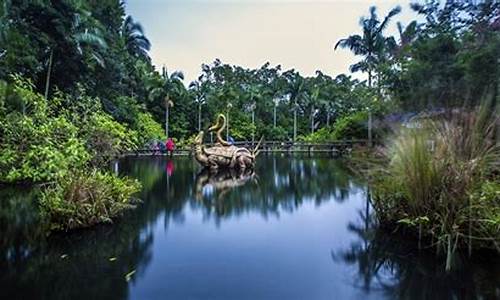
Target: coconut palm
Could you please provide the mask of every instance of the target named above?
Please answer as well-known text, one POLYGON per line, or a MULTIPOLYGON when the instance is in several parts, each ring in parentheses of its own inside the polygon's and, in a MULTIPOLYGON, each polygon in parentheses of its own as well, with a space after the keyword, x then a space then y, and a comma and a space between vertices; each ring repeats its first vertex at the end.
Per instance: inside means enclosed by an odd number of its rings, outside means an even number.
POLYGON ((297 110, 299 106, 299 102, 303 96, 305 92, 305 81, 303 77, 292 69, 282 74, 287 82, 286 90, 289 98, 289 102, 292 107, 293 111, 293 141, 296 141, 297 135, 297 110))
POLYGON ((363 35, 352 35, 344 39, 338 41, 334 48, 336 50, 338 47, 350 49, 355 55, 363 56, 365 58, 357 63, 350 66, 351 73, 359 71, 368 73, 368 85, 372 87, 372 77, 376 67, 384 54, 387 39, 383 35, 383 31, 387 26, 391 18, 398 14, 402 9, 398 6, 391 10, 385 18, 381 22, 378 18, 376 11, 376 7, 372 6, 370 9, 370 18, 361 17, 360 24, 363 30, 363 35))
POLYGON ((165 107, 165 132, 168 139, 169 136, 169 110, 174 104, 174 100, 186 96, 186 89, 182 81, 184 80, 184 75, 181 71, 176 71, 169 75, 168 74, 165 68, 163 68, 162 76, 158 78, 158 77, 150 83, 149 92, 149 96, 150 100, 154 101, 158 99, 162 100, 165 107))
MULTIPOLYGON (((100 66, 104 68, 104 60, 101 55, 101 51, 107 49, 107 44, 104 38, 103 30, 101 30, 102 26, 97 20, 91 18, 90 12, 82 8, 78 8, 78 13, 74 14, 71 25, 72 33, 69 37, 72 41, 77 53, 82 57, 83 57, 85 53, 100 66)), ((54 46, 50 47, 47 69, 45 91, 45 98, 47 99, 50 86, 50 82, 54 56, 54 50, 63 50, 61 49, 56 49, 58 44, 55 40, 51 42, 54 46)), ((56 22, 64 19, 65 15, 55 15, 56 22)))
POLYGON ((135 57, 139 58, 143 58, 149 60, 148 52, 151 46, 150 42, 144 34, 142 26, 138 22, 134 22, 133 18, 131 16, 127 16, 124 21, 122 26, 121 33, 122 38, 125 46, 129 54, 135 57))

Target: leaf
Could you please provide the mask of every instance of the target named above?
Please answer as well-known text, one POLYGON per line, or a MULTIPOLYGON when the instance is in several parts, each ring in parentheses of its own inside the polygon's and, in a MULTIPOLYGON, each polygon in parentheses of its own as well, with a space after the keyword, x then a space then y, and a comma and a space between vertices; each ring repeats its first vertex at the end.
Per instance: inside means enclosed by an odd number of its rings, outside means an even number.
POLYGON ((130 281, 130 280, 135 273, 136 271, 134 268, 134 270, 130 272, 125 275, 125 278, 127 282, 130 281))

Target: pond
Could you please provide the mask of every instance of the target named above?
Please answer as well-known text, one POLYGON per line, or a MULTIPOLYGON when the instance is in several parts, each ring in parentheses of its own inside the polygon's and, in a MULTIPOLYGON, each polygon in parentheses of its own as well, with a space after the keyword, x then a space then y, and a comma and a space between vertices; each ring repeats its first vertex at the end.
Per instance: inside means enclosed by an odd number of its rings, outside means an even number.
POLYGON ((500 296, 500 262, 488 256, 471 259, 456 257, 456 271, 445 273, 443 264, 431 253, 413 251, 416 241, 397 240, 373 227, 375 222, 370 204, 370 193, 364 180, 352 175, 340 161, 324 157, 263 156, 259 157, 255 172, 240 174, 223 172, 216 174, 203 173, 191 158, 129 158, 115 164, 113 170, 139 179, 143 183, 142 204, 112 225, 47 237, 39 230, 38 219, 31 192, 5 189, 0 192, 0 226, 2 237, 0 248, 0 299, 331 299, 473 299, 477 298, 494 299, 500 296))

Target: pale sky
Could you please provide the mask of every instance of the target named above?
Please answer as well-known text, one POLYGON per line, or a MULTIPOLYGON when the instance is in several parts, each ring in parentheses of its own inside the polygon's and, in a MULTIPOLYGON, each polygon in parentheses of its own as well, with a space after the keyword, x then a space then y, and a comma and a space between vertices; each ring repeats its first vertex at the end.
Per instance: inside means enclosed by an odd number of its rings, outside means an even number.
MULTIPOLYGON (((218 57, 222 62, 256 69, 268 61, 274 66, 280 64, 284 70, 294 68, 304 75, 314 75, 316 69, 333 76, 343 73, 349 73, 349 66, 358 60, 346 49, 333 50, 334 44, 340 39, 352 34, 361 32, 359 22, 361 16, 367 16, 369 7, 375 5, 380 18, 384 17, 390 9, 400 4, 402 12, 392 20, 385 34, 396 34, 396 20, 406 25, 417 16, 409 7, 409 0, 349 0, 212 0, 126 0, 126 11, 143 25, 146 35, 152 43, 151 55, 153 63, 158 67, 165 65, 169 72, 179 70, 184 72, 187 84, 201 74, 201 63, 211 63, 218 57)), ((353 77, 363 78, 359 73, 353 77)))

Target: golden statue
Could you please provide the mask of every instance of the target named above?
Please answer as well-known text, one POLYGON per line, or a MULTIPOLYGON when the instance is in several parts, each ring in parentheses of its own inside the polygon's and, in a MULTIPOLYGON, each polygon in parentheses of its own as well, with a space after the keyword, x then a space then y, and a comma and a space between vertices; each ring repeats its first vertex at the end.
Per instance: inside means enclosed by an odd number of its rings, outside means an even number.
POLYGON ((208 132, 215 131, 217 141, 213 147, 206 147, 203 143, 204 131, 200 131, 195 139, 194 143, 195 159, 203 166, 215 170, 221 168, 237 168, 241 170, 254 167, 256 158, 259 152, 258 149, 262 139, 261 140, 253 151, 251 151, 244 147, 238 147, 230 144, 222 138, 222 133, 226 126, 226 119, 223 114, 219 114, 215 125, 211 126, 208 130, 208 132))

